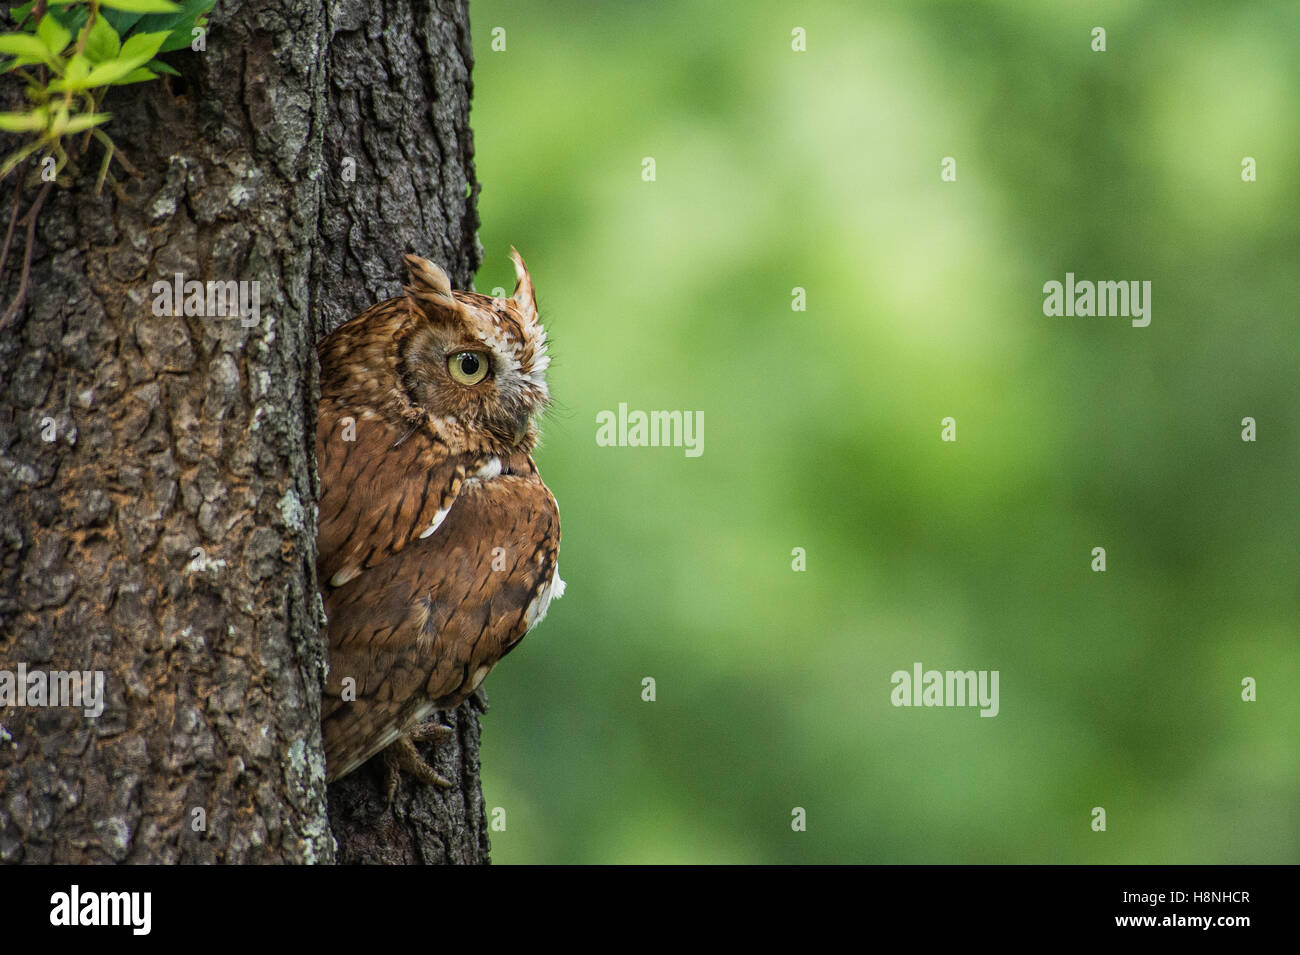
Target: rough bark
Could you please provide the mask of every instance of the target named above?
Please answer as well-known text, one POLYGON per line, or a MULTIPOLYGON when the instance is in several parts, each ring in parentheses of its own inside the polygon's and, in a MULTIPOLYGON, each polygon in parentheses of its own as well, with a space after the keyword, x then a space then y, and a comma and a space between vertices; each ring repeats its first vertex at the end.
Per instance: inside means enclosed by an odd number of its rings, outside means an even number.
MULTIPOLYGON (((28 302, 0 341, 0 669, 103 670, 107 703, 98 719, 71 708, 11 707, 0 712, 0 860, 11 862, 305 862, 334 860, 318 727, 324 656, 315 579, 314 440, 317 335, 398 287, 401 253, 412 250, 444 262, 462 286, 479 264, 468 117, 470 50, 464 2, 389 3, 257 0, 216 6, 205 52, 170 55, 184 81, 142 84, 109 94, 110 134, 142 175, 126 183, 127 199, 92 193, 97 153, 72 188, 52 191, 38 221, 28 302), (179 272, 189 279, 258 281, 262 314, 253 328, 234 318, 154 314, 152 285, 179 272), (356 159, 355 182, 341 176, 343 157, 356 159)), ((463 788, 443 795, 404 785, 392 810, 376 808, 380 783, 368 768, 329 788, 338 859, 350 861, 486 861, 486 837, 477 773, 477 715, 464 707, 455 716, 458 737, 433 757, 463 788)), ((17 288, 19 256, 11 255, 0 284, 6 304, 17 288)))

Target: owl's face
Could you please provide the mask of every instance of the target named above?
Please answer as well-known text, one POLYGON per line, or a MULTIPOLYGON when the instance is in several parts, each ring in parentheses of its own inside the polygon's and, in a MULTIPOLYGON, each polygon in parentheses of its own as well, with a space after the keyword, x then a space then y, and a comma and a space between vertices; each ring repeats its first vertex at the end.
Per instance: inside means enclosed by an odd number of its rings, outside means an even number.
POLYGON ((466 433, 490 436, 495 451, 531 450, 538 434, 534 419, 550 402, 545 376, 549 363, 545 330, 538 318, 531 282, 521 258, 513 253, 519 283, 511 299, 496 299, 470 292, 452 291, 422 269, 429 263, 408 256, 412 282, 407 288, 411 322, 398 352, 398 371, 412 405, 428 416, 434 427, 448 437, 466 433))

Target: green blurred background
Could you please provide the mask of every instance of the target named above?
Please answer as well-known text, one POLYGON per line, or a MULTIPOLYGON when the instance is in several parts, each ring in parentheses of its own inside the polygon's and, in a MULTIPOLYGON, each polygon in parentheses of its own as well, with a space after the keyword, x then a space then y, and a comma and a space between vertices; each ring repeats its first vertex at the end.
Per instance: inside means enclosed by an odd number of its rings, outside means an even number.
POLYGON ((510 244, 527 258, 553 345, 552 390, 557 399, 536 460, 561 505, 566 596, 489 681, 482 764, 487 806, 506 809, 506 830, 491 833, 496 862, 808 862, 1237 863, 1300 861, 1300 572, 1297 253, 1300 249, 1300 6, 1295 3, 803 3, 575 3, 474 0, 474 125, 485 260, 476 288, 511 287, 510 244), (999 669, 1001 712, 892 707, 890 674, 918 662, 937 669, 999 669), (1152 322, 1043 316, 1043 283, 1081 278, 1152 281, 1152 322), (596 412, 628 407, 703 411, 705 450, 597 447, 596 412), (940 182, 942 157, 957 158, 957 182, 940 182), (1108 572, 1090 571, 1092 547, 1106 547, 1108 572), (1091 28, 1106 27, 1108 52, 1091 51, 1091 28), (952 415, 959 440, 940 442, 940 419, 952 415), (1241 181, 1242 157, 1258 160, 1258 182, 1241 181), (1240 700, 1245 676, 1259 680, 1257 703, 1240 700), (1107 832, 1091 831, 1091 807, 1107 809, 1107 832), (1244 416, 1258 420, 1258 442, 1240 440, 1244 416), (793 547, 807 548, 807 572, 791 571, 793 547), (791 311, 793 287, 807 289, 807 312, 791 311), (791 831, 793 807, 807 809, 807 832, 791 831), (791 51, 793 27, 806 29, 807 53, 791 51), (657 680, 657 701, 641 701, 645 676, 657 680), (492 51, 493 27, 505 28, 506 51, 492 51), (646 156, 656 159, 656 182, 641 180, 646 156))

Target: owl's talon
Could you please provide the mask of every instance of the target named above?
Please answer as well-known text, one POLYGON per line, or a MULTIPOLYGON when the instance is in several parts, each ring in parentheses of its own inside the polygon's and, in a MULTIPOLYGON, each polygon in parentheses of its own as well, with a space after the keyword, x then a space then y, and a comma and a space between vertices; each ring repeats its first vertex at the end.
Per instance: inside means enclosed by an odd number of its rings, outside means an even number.
POLYGON ((443 788, 452 788, 453 784, 430 767, 420 755, 416 749, 411 735, 404 735, 384 750, 383 757, 385 768, 385 792, 387 804, 391 805, 403 770, 427 785, 443 788))
POLYGON ((409 739, 415 742, 430 742, 441 743, 453 737, 455 732, 451 727, 434 721, 430 721, 418 725, 407 734, 409 739))

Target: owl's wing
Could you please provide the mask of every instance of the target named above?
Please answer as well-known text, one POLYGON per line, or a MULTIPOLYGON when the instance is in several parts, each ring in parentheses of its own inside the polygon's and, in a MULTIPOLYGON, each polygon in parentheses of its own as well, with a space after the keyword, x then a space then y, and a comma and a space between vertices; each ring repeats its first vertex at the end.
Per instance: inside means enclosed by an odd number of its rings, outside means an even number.
POLYGON ((323 728, 328 780, 346 775, 432 711, 453 708, 476 689, 491 668, 544 616, 550 599, 564 591, 557 569, 560 528, 556 503, 527 455, 518 455, 499 477, 466 480, 436 534, 414 541, 344 585, 325 594, 331 659, 323 707, 323 728), (354 700, 345 699, 345 680, 352 679, 354 700))
POLYGON ((317 458, 321 482, 318 536, 318 574, 323 589, 341 586, 424 535, 431 535, 445 518, 466 477, 485 464, 488 459, 449 455, 445 446, 425 427, 403 429, 368 411, 351 418, 329 398, 323 398, 318 409, 317 458))

